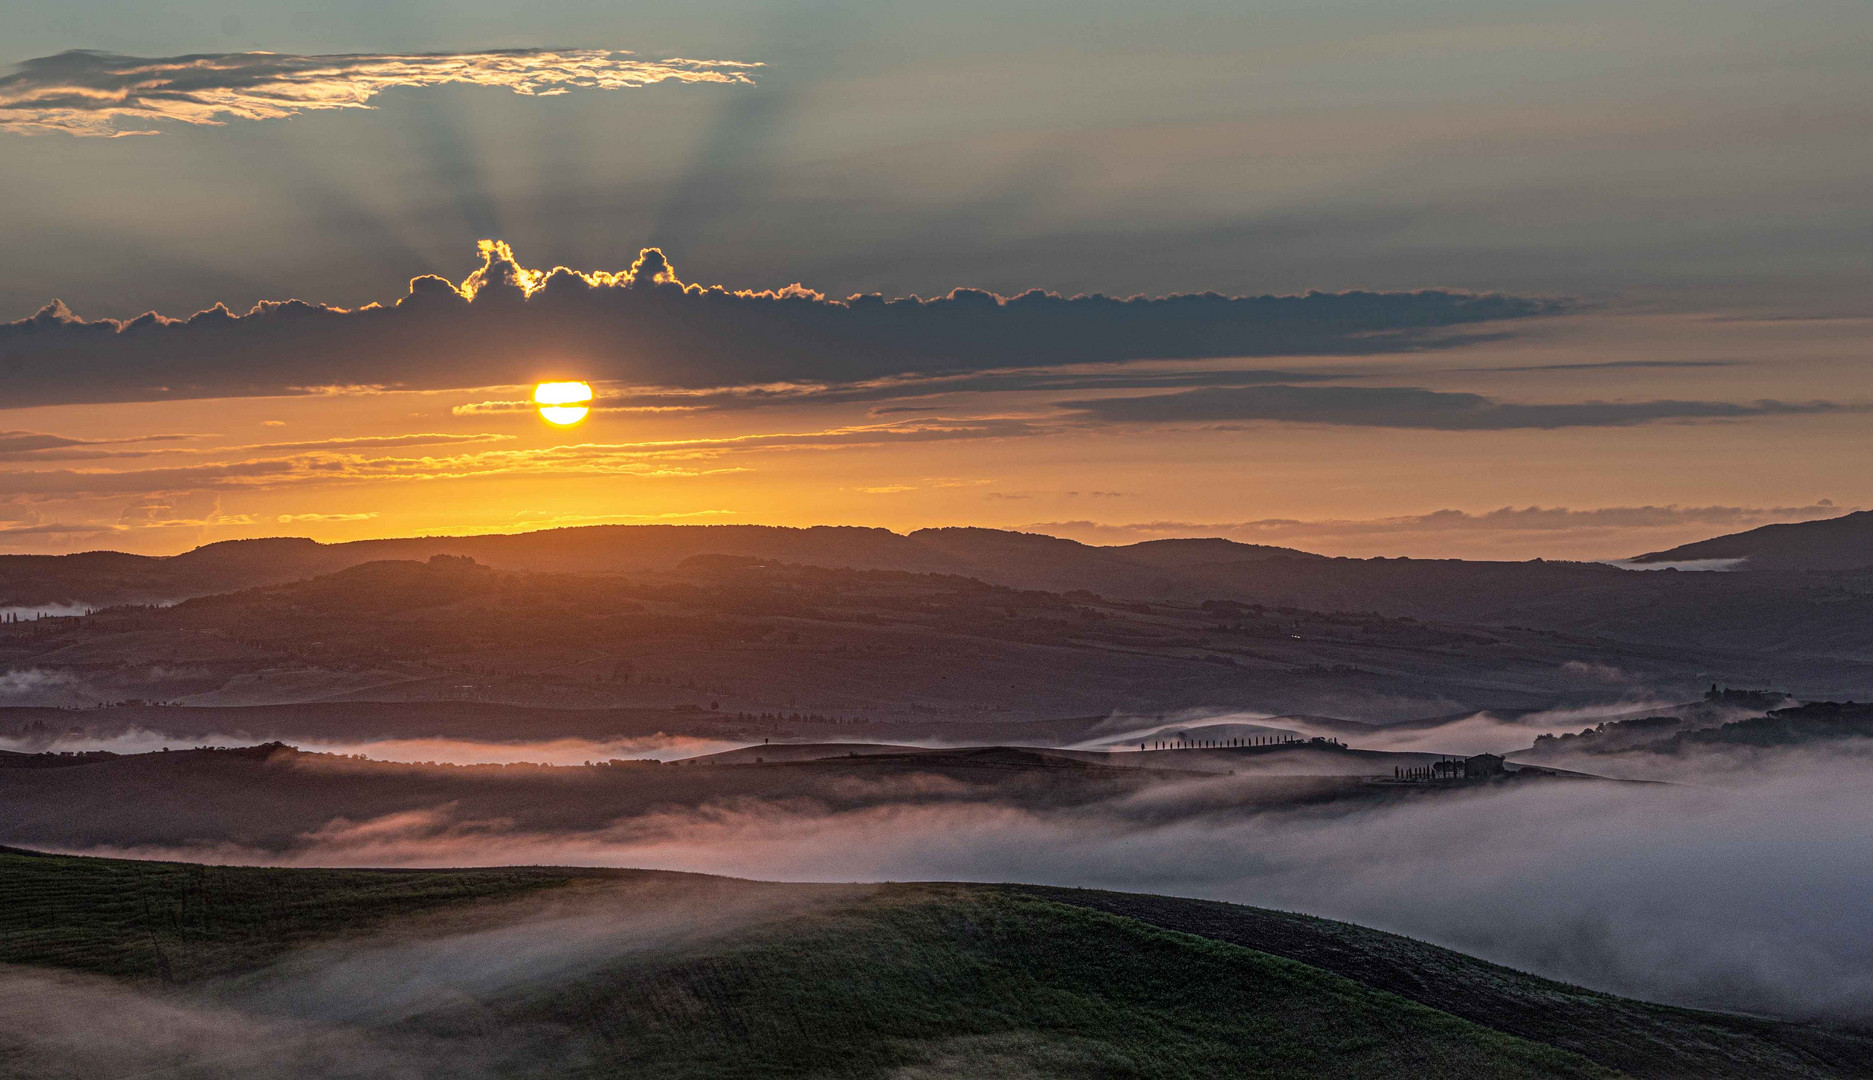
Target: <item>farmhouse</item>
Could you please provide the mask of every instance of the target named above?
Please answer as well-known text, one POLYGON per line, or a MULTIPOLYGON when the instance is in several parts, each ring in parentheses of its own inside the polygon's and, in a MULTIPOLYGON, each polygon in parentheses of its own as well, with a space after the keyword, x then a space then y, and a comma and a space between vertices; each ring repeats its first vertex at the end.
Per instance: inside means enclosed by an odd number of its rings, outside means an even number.
POLYGON ((1463 763, 1463 774, 1466 779, 1487 778, 1505 774, 1504 757, 1497 755, 1485 753, 1466 758, 1463 763))

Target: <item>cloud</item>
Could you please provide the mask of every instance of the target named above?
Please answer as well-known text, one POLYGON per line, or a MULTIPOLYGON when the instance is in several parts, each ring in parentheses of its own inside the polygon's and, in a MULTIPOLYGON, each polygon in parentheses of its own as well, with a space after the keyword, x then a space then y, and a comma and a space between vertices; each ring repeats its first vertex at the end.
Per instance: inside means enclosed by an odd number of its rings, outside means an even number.
POLYGON ((51 522, 38 524, 0 528, 0 538, 21 538, 30 537, 95 535, 115 531, 110 525, 51 522))
POLYGON ((240 316, 219 305, 181 320, 150 313, 128 321, 84 321, 56 300, 29 318, 0 326, 0 363, 8 372, 8 406, 308 393, 330 387, 449 388, 525 385, 555 376, 678 390, 845 385, 913 375, 959 375, 1004 369, 1137 360, 1310 354, 1367 355, 1452 346, 1481 323, 1558 312, 1558 302, 1441 291, 1243 297, 1197 294, 1121 299, 1094 294, 1069 298, 1036 290, 1011 297, 961 288, 939 298, 860 296, 835 301, 798 285, 760 292, 681 283, 662 252, 649 248, 624 272, 523 268, 505 243, 482 241, 482 265, 459 285, 435 276, 418 277, 395 304, 349 310, 292 300, 262 302, 240 316))
POLYGON ((147 58, 78 49, 22 62, 15 74, 0 77, 0 132, 108 137, 157 133, 146 127, 125 127, 161 122, 219 126, 230 119, 261 120, 289 117, 308 111, 368 107, 370 99, 387 89, 461 84, 503 87, 522 95, 554 95, 577 89, 625 89, 667 81, 695 83, 750 83, 757 64, 711 60, 640 60, 627 52, 596 49, 511 49, 476 52, 423 54, 358 54, 310 56, 258 52, 147 58))
POLYGON ((275 459, 235 463, 124 471, 60 470, 15 471, 0 473, 0 495, 44 496, 81 493, 112 494, 199 490, 283 478, 300 470, 289 460, 275 459))
POLYGON ((115 439, 81 439, 41 433, 0 431, 0 461, 42 462, 142 458, 165 455, 211 455, 387 449, 442 445, 470 445, 514 441, 514 435, 488 433, 464 434, 422 433, 388 436, 337 437, 306 441, 201 447, 160 446, 141 449, 107 449, 111 447, 140 444, 162 444, 198 439, 204 436, 184 434, 161 434, 115 439))
POLYGON ((1726 367, 1735 365, 1735 361, 1723 360, 1623 360, 1596 362, 1567 362, 1525 365, 1467 368, 1461 369, 1468 373, 1514 373, 1586 370, 1673 369, 1726 367))
MULTIPOLYGON (((146 494, 319 485, 368 480, 431 480, 519 474, 534 476, 696 476, 708 471, 685 463, 710 461, 731 454, 767 451, 804 451, 893 444, 1030 437, 1048 434, 1050 429, 1017 419, 954 419, 935 417, 900 422, 849 426, 818 430, 616 444, 586 443, 527 449, 496 449, 441 456, 397 457, 333 451, 338 447, 399 446, 401 437, 346 439, 301 444, 321 451, 232 462, 118 471, 65 469, 0 471, 0 497, 42 498, 75 495, 146 494)), ((507 436, 414 436, 419 441, 480 442, 507 436)))
MULTIPOLYGON (((445 445, 460 446, 514 441, 514 435, 490 433, 458 434, 434 433, 412 433, 404 435, 336 437, 295 442, 244 444, 209 447, 170 447, 136 450, 49 450, 18 455, 17 460, 34 461, 148 457, 160 455, 216 455, 295 452, 334 452, 352 450, 375 450, 445 445)), ((98 440, 79 443, 84 446, 112 445, 126 443, 162 442, 200 437, 178 435, 112 440, 98 440)), ((0 451, 0 460, 7 460, 7 455, 0 451)))
POLYGON ((114 451, 95 448, 140 444, 178 442, 198 438, 194 435, 174 433, 155 434, 113 439, 87 439, 40 432, 17 430, 0 430, 0 460, 65 460, 101 457, 133 456, 160 451, 114 451))
POLYGON ((309 441, 256 444, 218 448, 212 452, 220 453, 231 452, 333 451, 363 449, 380 449, 438 445, 466 445, 512 441, 516 436, 490 433, 466 434, 413 433, 405 435, 381 436, 339 437, 309 441))
POLYGON ((279 523, 286 524, 298 522, 344 522, 370 520, 381 516, 375 512, 357 512, 355 513, 314 513, 280 514, 276 519, 279 523))
MULTIPOLYGON (((638 388, 598 394, 591 406, 594 412, 645 413, 751 409, 771 405, 831 405, 903 400, 947 395, 1020 392, 1182 388, 1194 386, 1245 386, 1272 383, 1324 381, 1344 378, 1343 374, 1246 369, 1153 371, 1149 370, 1100 371, 1043 369, 928 376, 900 376, 844 383, 784 383, 689 390, 638 388)), ((452 414, 460 416, 532 412, 539 406, 529 398, 480 401, 453 407, 452 414)), ((874 416, 942 409, 935 405, 874 408, 874 416)))
POLYGON ((1090 418, 1117 423, 1195 423, 1280 422, 1451 431, 1621 427, 1666 420, 1740 419, 1767 416, 1869 411, 1873 406, 1822 401, 1799 403, 1761 400, 1746 404, 1671 400, 1537 404, 1506 403, 1473 393, 1435 391, 1422 388, 1267 385, 1230 388, 1202 388, 1167 394, 1064 401, 1059 404, 1090 418))

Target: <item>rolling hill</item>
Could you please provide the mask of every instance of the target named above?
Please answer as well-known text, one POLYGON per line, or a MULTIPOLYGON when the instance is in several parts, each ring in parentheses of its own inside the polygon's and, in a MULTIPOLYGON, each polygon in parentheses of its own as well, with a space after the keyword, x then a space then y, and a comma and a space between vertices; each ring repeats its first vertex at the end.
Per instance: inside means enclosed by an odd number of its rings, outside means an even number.
POLYGON ((1541 735, 1526 754, 1538 758, 1557 758, 1575 755, 1647 754, 1692 755, 1742 748, 1823 748, 1852 741, 1873 740, 1873 704, 1848 702, 1808 702, 1770 710, 1762 715, 1716 720, 1680 714, 1650 715, 1604 722, 1583 732, 1541 735))
POLYGON ((1407 939, 1344 924, 1225 904, 1137 895, 993 885, 789 886, 645 871, 548 868, 415 871, 284 870, 75 858, 0 850, 0 965, 0 996, 17 1022, 0 1029, 0 1065, 11 1078, 133 1074, 303 1078, 345 1075, 677 1078, 1202 1077, 1824 1078, 1873 1076, 1873 1035, 1846 1027, 1789 1023, 1651 1005, 1550 982, 1407 939))
MULTIPOLYGON (((0 670, 39 673, 14 679, 16 703, 78 707, 135 699, 228 707, 295 703, 451 700, 582 709, 652 708, 922 721, 1029 720, 1216 707, 1286 713, 1358 713, 1379 721, 1486 708, 1537 708, 1607 693, 1607 684, 1576 673, 1609 667, 1687 693, 1707 677, 1744 682, 1754 669, 1652 643, 1637 647, 1522 628, 1481 628, 1353 611, 1330 613, 1237 604, 1114 600, 1091 593, 1013 589, 961 575, 830 569, 729 556, 691 557, 670 571, 611 574, 504 571, 455 556, 432 556, 428 562, 385 559, 302 580, 148 608, 121 607, 87 616, 0 624, 0 670)), ((87 726, 110 718, 73 716, 65 724, 87 726)))
POLYGON ((460 843, 585 844, 639 823, 652 835, 720 815, 776 821, 990 809, 1130 819, 1137 815, 1193 815, 1218 806, 1275 811, 1338 803, 1350 808, 1399 799, 1439 797, 1437 790, 1366 783, 1361 777, 1391 776, 1395 765, 1425 766, 1437 755, 1342 751, 1329 755, 1302 747, 1231 751, 1194 749, 1108 756, 993 746, 891 753, 833 749, 792 761, 784 746, 767 762, 759 752, 658 763, 628 760, 569 766, 408 764, 265 746, 42 758, 22 755, 0 761, 0 843, 74 850, 201 850, 332 859, 335 845, 353 859, 460 843), (1127 801, 1164 785, 1212 778, 1237 770, 1229 789, 1164 811, 1127 801))
POLYGON ((1806 522, 1773 524, 1633 557, 1634 563, 1691 562, 1706 560, 1745 560, 1743 567, 1750 570, 1795 570, 1824 571, 1862 570, 1873 566, 1873 511, 1859 511, 1835 518, 1806 522))
MULTIPOLYGON (((350 574, 352 582, 377 573, 363 567, 444 557, 469 558, 500 573, 581 577, 667 575, 701 580, 811 567, 846 574, 909 574, 975 581, 993 588, 1052 593, 1065 604, 1174 605, 1205 611, 1211 624, 1235 622, 1245 609, 1261 608, 1258 630, 1269 630, 1267 613, 1321 613, 1342 620, 1402 620, 1539 633, 1562 645, 1588 643, 1603 655, 1585 662, 1618 680, 1664 687, 1672 693, 1711 681, 1790 686, 1809 697, 1865 697, 1873 681, 1873 570, 1863 568, 1870 518, 1853 514, 1833 521, 1774 527, 1642 557, 1642 561, 1718 556, 1748 558, 1742 573, 1649 572, 1593 563, 1331 558, 1216 539, 1167 540, 1099 548, 1053 537, 985 529, 928 529, 904 535, 866 527, 602 526, 497 536, 386 539, 327 545, 305 539, 233 540, 163 559, 99 552, 65 556, 0 556, 0 609, 57 610, 134 602, 159 604, 350 574), (1676 669, 1663 677, 1647 658, 1676 669)), ((1272 681, 1284 693, 1247 704, 1273 711, 1343 713, 1331 701, 1400 697, 1397 686, 1337 687, 1325 698, 1302 678, 1272 681)), ((355 684, 224 694, 216 704, 258 704, 359 694, 381 681, 362 674, 355 684)), ((1456 694, 1446 709, 1540 707, 1553 690, 1543 685, 1529 700, 1456 694)), ((1099 701, 1059 700, 1045 707, 1052 715, 1129 706, 1103 695, 1099 701)), ((1359 660, 1327 658, 1298 665, 1310 676, 1314 665, 1365 667, 1359 660)), ((1592 679, 1572 678, 1575 688, 1593 689, 1592 679)))
POLYGON ((1200 549, 1202 562, 1234 565, 1270 558, 1321 559, 1297 550, 1215 540, 1156 542, 1140 545, 1136 558, 1125 548, 1102 548, 1044 535, 977 528, 932 528, 901 535, 881 528, 822 526, 806 528, 742 525, 704 526, 645 525, 576 527, 497 535, 395 538, 324 544, 305 538, 272 538, 216 542, 168 558, 96 551, 62 556, 0 555, 0 607, 170 602, 187 597, 288 582, 375 561, 428 559, 436 555, 463 556, 502 570, 543 572, 610 573, 669 570, 696 556, 729 556, 827 567, 967 575, 1000 585, 1063 590, 1087 588, 1124 594, 1165 592, 1164 575, 1200 549))

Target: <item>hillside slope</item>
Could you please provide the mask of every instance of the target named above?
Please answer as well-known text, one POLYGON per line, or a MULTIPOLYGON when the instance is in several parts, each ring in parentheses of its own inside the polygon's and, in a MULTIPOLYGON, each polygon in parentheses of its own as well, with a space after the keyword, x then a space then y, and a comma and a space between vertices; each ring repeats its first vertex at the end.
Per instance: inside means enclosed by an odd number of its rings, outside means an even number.
POLYGON ((1019 890, 1047 899, 1123 915, 1169 929, 1241 945, 1315 966, 1501 1031, 1577 1052, 1637 1077, 1873 1076, 1873 1035, 1825 1025, 1797 1024, 1639 1002, 1539 978, 1450 950, 1352 924, 1226 903, 1079 889, 1019 886, 1019 890))
MULTIPOLYGON (((501 536, 385 539, 324 546, 301 538, 216 543, 166 560, 98 552, 71 556, 0 556, 0 609, 57 610, 128 602, 163 602, 257 586, 276 586, 377 561, 466 556, 506 573, 697 575, 738 559, 761 571, 785 564, 847 572, 943 574, 1006 588, 1050 591, 1081 603, 1094 594, 1116 604, 1227 604, 1493 627, 1609 640, 1630 649, 1700 652, 1686 667, 1730 681, 1798 687, 1809 696, 1853 697, 1873 683, 1873 571, 1868 565, 1869 518, 1853 515, 1830 522, 1770 527, 1741 537, 1822 537, 1786 548, 1687 547, 1642 558, 1750 555, 1746 573, 1639 572, 1596 563, 1331 558, 1220 540, 1157 541, 1125 547, 1096 547, 1046 536, 985 529, 932 529, 904 535, 864 527, 600 526, 501 536)), ((1277 711, 1334 711, 1322 704, 1298 700, 1262 706, 1277 711)), ((220 703, 264 703, 278 697, 220 703)))
POLYGON ((1740 681, 1751 674, 1658 646, 1628 647, 1525 630, 1473 628, 1355 613, 1335 615, 1229 605, 1129 602, 988 585, 970 576, 825 569, 725 557, 687 559, 676 571, 612 575, 499 571, 462 558, 374 562, 288 584, 193 599, 163 609, 113 609, 86 617, 0 624, 0 669, 43 673, 12 696, 22 704, 75 705, 136 699, 228 706, 314 701, 460 699, 565 707, 720 706, 721 710, 910 717, 1037 719, 1221 705, 1290 713, 1365 707, 1373 719, 1396 719, 1480 708, 1543 708, 1583 689, 1571 665, 1615 666, 1632 678, 1689 691, 1703 675, 1740 681))
POLYGON ((115 1060, 202 1077, 247 1075, 263 1060, 277 1077, 353 1075, 360 1056, 398 1052, 402 1076, 839 1077, 1848 1077, 1873 1075, 1873 1039, 1861 1033, 1652 1006, 1554 984, 1430 946, 1352 926, 1228 905, 1156 897, 991 885, 787 886, 643 871, 524 869, 425 871, 274 870, 73 858, 0 851, 0 963, 87 972, 111 983, 64 983, 15 967, 0 982, 23 1023, 0 1033, 0 1062, 11 1077, 85 1074, 73 1055, 112 1045, 112 1015, 86 1016, 88 1051, 48 1044, 33 1023, 49 1006, 18 989, 34 978, 61 1004, 80 994, 99 1007, 129 1009, 130 993, 154 994, 171 1028, 115 1060), (270 1008, 266 1037, 228 1051, 224 1029, 209 1056, 184 1037, 198 1008, 225 1029, 270 1008), (283 1006, 326 1018, 306 1028, 281 1028, 283 1006), (563 944, 582 935, 586 957, 574 964, 563 944), (660 938, 616 933, 664 923, 660 938), (667 925, 677 909, 690 923, 680 934, 667 925))
POLYGON ((1720 559, 1746 559, 1748 570, 1851 570, 1873 567, 1873 511, 1861 511, 1834 518, 1817 521, 1773 524, 1738 533, 1721 536, 1635 557, 1633 563, 1680 562, 1720 559))
MULTIPOLYGON (((270 538, 217 542, 168 558, 100 552, 58 556, 0 555, 0 607, 73 603, 88 605, 158 601, 286 582, 383 559, 422 560, 436 555, 467 556, 498 569, 541 572, 635 572, 672 569, 687 559, 701 555, 745 557, 827 567, 969 575, 993 583, 1032 588, 1105 590, 1127 595, 1160 591, 1164 568, 1178 564, 1163 541, 1140 546, 1135 558, 1128 548, 1097 547, 1050 536, 980 528, 935 528, 900 534, 876 527, 820 526, 805 528, 747 525, 606 525, 460 537, 410 537, 323 544, 304 538, 270 538)), ((1197 541, 1208 563, 1237 565, 1269 558, 1320 559, 1291 549, 1210 540, 1197 541)))

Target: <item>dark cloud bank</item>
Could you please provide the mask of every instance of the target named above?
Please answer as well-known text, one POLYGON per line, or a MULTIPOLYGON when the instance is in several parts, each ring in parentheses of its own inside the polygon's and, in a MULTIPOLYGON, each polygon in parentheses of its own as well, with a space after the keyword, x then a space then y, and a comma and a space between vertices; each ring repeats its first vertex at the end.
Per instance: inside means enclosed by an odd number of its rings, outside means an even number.
POLYGON ((555 375, 688 389, 799 382, 848 383, 911 374, 961 373, 1001 368, 1144 359, 1317 354, 1374 355, 1443 344, 1476 324, 1556 312, 1555 301, 1440 291, 1236 297, 1206 294, 1124 299, 1095 295, 1068 298, 1035 290, 1011 298, 966 288, 935 299, 858 296, 836 301, 799 286, 761 293, 682 284, 660 250, 646 249, 630 270, 618 273, 532 270, 519 266, 505 244, 483 242, 484 264, 459 287, 438 276, 417 277, 406 296, 390 305, 347 310, 297 301, 265 302, 240 316, 219 305, 183 320, 149 314, 127 321, 85 321, 56 301, 25 320, 0 326, 0 373, 9 406, 277 394, 330 386, 441 388, 520 384, 555 375))

